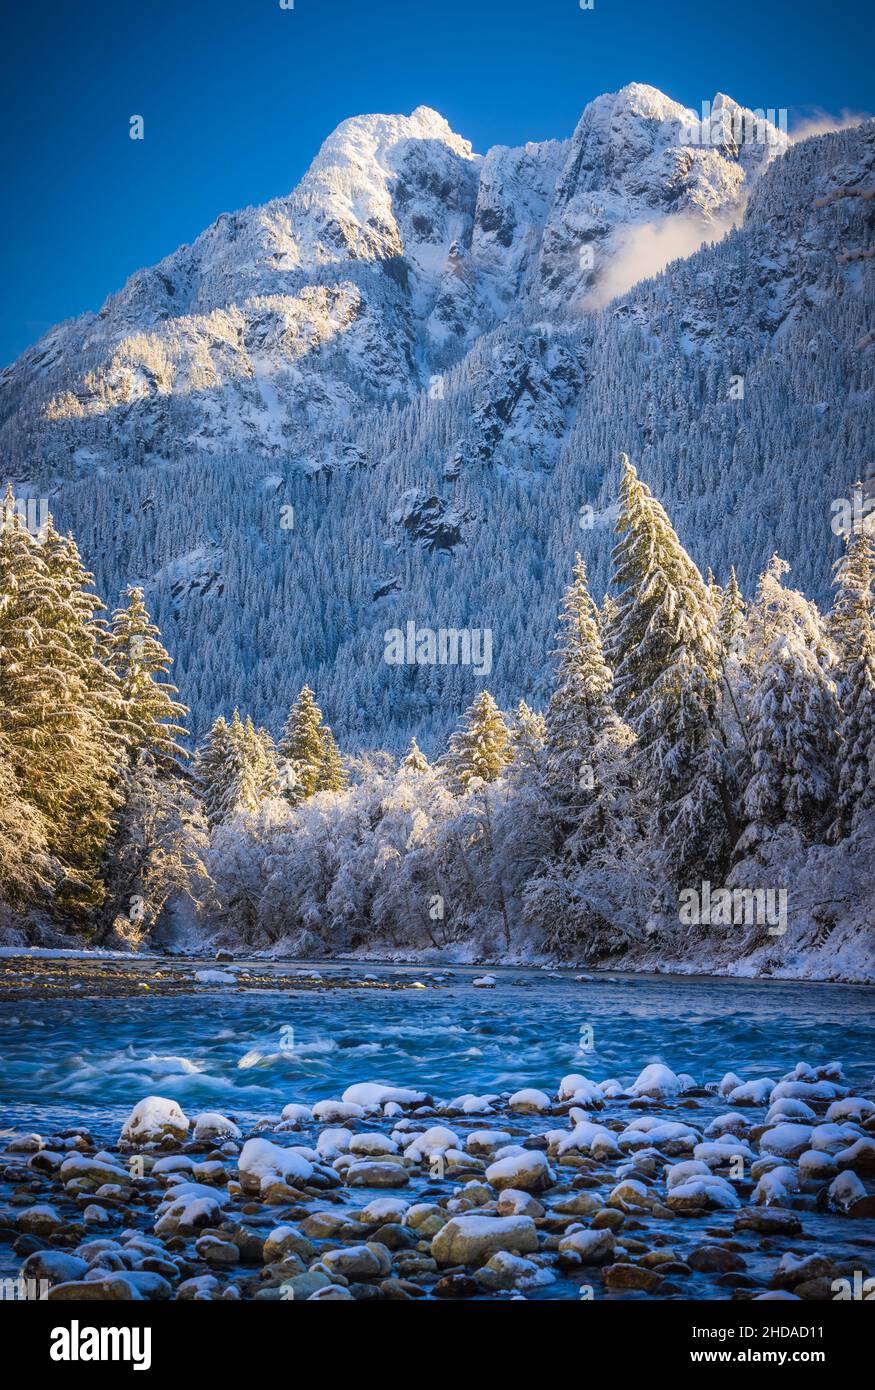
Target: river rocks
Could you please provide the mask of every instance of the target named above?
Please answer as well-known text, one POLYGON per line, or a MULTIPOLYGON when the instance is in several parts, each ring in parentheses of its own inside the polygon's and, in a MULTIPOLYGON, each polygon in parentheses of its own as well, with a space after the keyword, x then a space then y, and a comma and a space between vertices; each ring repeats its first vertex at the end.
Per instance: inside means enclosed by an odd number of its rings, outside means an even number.
POLYGON ((241 1131, 235 1122, 216 1112, 204 1112, 196 1117, 194 1125, 194 1139, 199 1142, 209 1142, 229 1138, 237 1139, 241 1137, 241 1131))
POLYGON ((501 1250, 489 1258, 487 1263, 475 1272, 474 1277, 478 1285, 490 1291, 519 1289, 525 1290, 552 1283, 555 1279, 553 1272, 532 1261, 501 1250))
POLYGON ((262 1253, 263 1263, 269 1264, 283 1260, 287 1254, 295 1254, 305 1261, 315 1255, 315 1247, 299 1230, 291 1226, 281 1226, 274 1229, 263 1242, 262 1253))
POLYGON ((442 1299, 464 1299, 476 1297, 481 1291, 481 1287, 474 1278, 469 1275, 458 1273, 442 1276, 434 1286, 432 1291, 435 1297, 442 1299))
POLYGON ((131 1180, 130 1170, 122 1167, 108 1159, 101 1158, 97 1155, 89 1156, 74 1154, 64 1159, 58 1171, 60 1180, 69 1190, 94 1192, 107 1183, 127 1186, 131 1180))
POLYGON ((761 1152, 775 1154, 785 1159, 796 1159, 807 1149, 812 1146, 813 1134, 810 1126, 790 1123, 782 1123, 764 1133, 759 1140, 761 1152))
POLYGON ((770 1209, 748 1209, 738 1215, 735 1219, 733 1227, 735 1231, 752 1231, 764 1236, 799 1235, 802 1229, 801 1223, 797 1217, 786 1210, 770 1209))
POLYGON ((606 1286, 613 1290, 641 1291, 647 1293, 655 1293, 664 1282, 662 1274, 633 1264, 620 1263, 608 1266, 603 1271, 603 1276, 606 1286))
POLYGON ((832 1156, 823 1152, 815 1150, 807 1150, 800 1155, 798 1161, 798 1179, 803 1185, 818 1186, 831 1181, 838 1174, 838 1164, 832 1156))
POLYGON ((139 1301, 144 1297, 129 1278, 118 1276, 111 1276, 93 1280, 72 1281, 54 1285, 48 1289, 46 1296, 48 1301, 139 1301))
POLYGON ((526 1255, 538 1249, 537 1233, 533 1220, 528 1217, 489 1217, 474 1215, 453 1218, 445 1224, 432 1240, 431 1253, 439 1265, 479 1265, 486 1262, 490 1255, 500 1250, 526 1255))
POLYGON ((780 1165, 760 1176, 753 1194, 753 1202, 762 1205, 770 1205, 785 1206, 798 1189, 798 1179, 796 1170, 788 1166, 780 1165))
POLYGON ((159 1215, 154 1227, 156 1234, 163 1237, 181 1232, 190 1232, 218 1223, 221 1219, 222 1206, 229 1200, 228 1195, 194 1183, 181 1183, 169 1191, 159 1206, 159 1215))
POLYGON ((840 1170, 850 1170, 859 1176, 865 1178, 875 1177, 875 1141, 867 1137, 863 1137, 858 1139, 848 1147, 840 1150, 835 1155, 835 1160, 840 1170))
POLYGON ((773 1094, 775 1083, 771 1078, 759 1078, 741 1083, 726 1093, 726 1098, 730 1106, 760 1106, 765 1104, 773 1094))
POLYGON ((161 1097, 149 1096, 140 1101, 134 1108, 123 1126, 120 1137, 120 1144, 136 1148, 167 1141, 180 1143, 187 1138, 189 1127, 189 1121, 176 1102, 161 1097))
POLYGON ((406 1088, 402 1088, 372 1083, 359 1083, 347 1088, 343 1093, 342 1099, 343 1103, 361 1107, 365 1110, 372 1111, 377 1110, 389 1103, 395 1104, 404 1109, 432 1104, 432 1098, 426 1093, 406 1088))
POLYGON ((554 1183, 554 1175, 544 1155, 538 1152, 529 1152, 500 1159, 486 1169, 486 1181, 499 1191, 508 1188, 513 1188, 527 1192, 542 1192, 554 1183))
POLYGON ((827 1191, 827 1204, 832 1210, 849 1213, 861 1203, 867 1200, 866 1188, 856 1174, 851 1171, 845 1171, 833 1180, 827 1191))
POLYGON ((740 1255, 719 1245, 702 1245, 690 1251, 686 1258, 686 1262, 691 1268, 700 1272, 721 1273, 740 1271, 746 1269, 746 1262, 740 1255))
POLYGON ((679 1077, 667 1067, 661 1064, 650 1064, 640 1073, 630 1089, 635 1096, 664 1101, 678 1095, 683 1087, 679 1077))
POLYGON ((497 1215, 525 1215, 537 1219, 545 1216, 546 1208, 529 1192, 511 1188, 505 1188, 501 1192, 496 1205, 497 1215))
POLYGON ((45 1280, 52 1284, 78 1281, 84 1276, 89 1267, 85 1260, 57 1250, 45 1250, 32 1253, 25 1260, 21 1268, 21 1277, 28 1279, 45 1280))
POLYGON ((837 1272, 833 1260, 818 1253, 807 1255, 800 1257, 789 1251, 782 1258, 769 1283, 769 1288, 796 1291, 798 1285, 817 1279, 833 1279, 837 1272))
POLYGON ((613 1260, 615 1252, 615 1238, 613 1232, 607 1229, 578 1229, 562 1237, 559 1243, 560 1259, 567 1263, 587 1265, 605 1265, 613 1260))
POLYGON ((328 1099, 318 1102, 313 1108, 313 1116, 316 1121, 325 1124, 335 1124, 364 1118, 366 1112, 362 1105, 333 1099, 328 1099))
POLYGON ((658 1195, 637 1180, 631 1179, 622 1182, 613 1188, 607 1200, 608 1206, 617 1208, 621 1211, 648 1210, 660 1204, 658 1195))
POLYGON ((523 1114, 533 1114, 549 1112, 553 1106, 550 1098, 543 1092, 532 1088, 517 1091, 509 1098, 508 1107, 512 1112, 523 1114))
POLYGON ((713 1174, 708 1177, 694 1177, 676 1186, 667 1194, 666 1203, 671 1211, 690 1211, 706 1209, 738 1209, 741 1205, 741 1201, 731 1184, 725 1180, 713 1174))
POLYGON ((374 1243, 369 1243, 356 1246, 327 1251, 322 1254, 321 1261, 331 1276, 343 1275, 347 1280, 370 1279, 388 1275, 391 1269, 390 1253, 384 1246, 374 1243))
POLYGON ((255 1138, 247 1141, 240 1154, 238 1164, 240 1183, 244 1192, 261 1192, 272 1183, 281 1181, 288 1186, 306 1182, 313 1175, 313 1164, 293 1150, 282 1148, 265 1139, 255 1138))
POLYGON ((572 1102, 577 1106, 586 1109, 602 1109, 605 1104, 605 1097, 600 1087, 594 1082, 579 1074, 570 1074, 561 1080, 558 1091, 558 1101, 563 1102, 572 1102))
POLYGON ((351 1164, 345 1171, 345 1180, 350 1187, 396 1188, 406 1186, 410 1180, 408 1171, 400 1164, 370 1160, 360 1160, 351 1164))
POLYGON ((240 1258, 240 1250, 236 1244, 210 1235, 206 1235, 199 1238, 195 1244, 195 1249, 198 1256, 209 1264, 230 1265, 238 1263, 240 1258))
POLYGON ((466 1149, 473 1154, 493 1154, 496 1149, 512 1142, 512 1136, 508 1131, 500 1130, 477 1130, 469 1134, 466 1141, 466 1149))
POLYGON ((213 1110, 179 1121, 154 1097, 127 1121, 118 1144, 103 1148, 80 1130, 41 1137, 40 1147, 5 1156, 18 1181, 7 1187, 6 1244, 16 1243, 21 1277, 66 1291, 88 1284, 87 1298, 408 1301, 416 1299, 576 1297, 581 1278, 597 1297, 665 1296, 755 1297, 774 1270, 772 1295, 809 1300, 826 1298, 830 1270, 817 1263, 818 1221, 852 1221, 875 1216, 874 1138, 863 1127, 875 1114, 865 1097, 773 1094, 780 1087, 844 1087, 839 1077, 807 1073, 749 1083, 727 1074, 728 1095, 754 1084, 759 1100, 728 1110, 712 1082, 706 1092, 690 1075, 652 1064, 630 1085, 628 1076, 596 1083, 576 1072, 563 1076, 553 1090, 465 1092, 446 1102, 414 1087, 358 1082, 337 1099, 306 1105, 295 1102, 249 1126, 213 1110), (761 1256, 781 1241, 766 1269, 761 1256))
POLYGON ((41 1236, 50 1235, 61 1223, 61 1219, 56 1209, 46 1204, 39 1204, 27 1208, 17 1215, 15 1223, 18 1230, 24 1233, 41 1236))

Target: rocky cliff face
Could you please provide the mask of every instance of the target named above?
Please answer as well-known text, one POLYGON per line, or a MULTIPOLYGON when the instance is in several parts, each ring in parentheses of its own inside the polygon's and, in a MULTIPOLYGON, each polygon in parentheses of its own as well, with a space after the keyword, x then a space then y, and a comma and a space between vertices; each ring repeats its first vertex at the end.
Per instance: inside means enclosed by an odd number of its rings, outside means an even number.
POLYGON ((624 449, 664 501, 694 558, 722 578, 733 562, 747 591, 776 548, 793 564, 792 581, 825 601, 839 544, 830 529, 830 503, 868 470, 875 417, 875 123, 789 146, 780 131, 740 142, 749 114, 717 97, 708 128, 654 89, 635 85, 590 103, 571 139, 477 154, 432 110, 343 122, 292 195, 219 219, 192 244, 136 276, 98 312, 56 328, 0 376, 0 446, 19 495, 49 497, 60 525, 73 528, 109 602, 123 583, 141 582, 176 660, 175 674, 198 728, 236 703, 278 729, 297 690, 308 680, 347 747, 402 746, 413 733, 432 751, 479 688, 470 671, 392 668, 383 663, 383 631, 412 620, 429 627, 491 627, 495 660, 488 685, 502 706, 544 699, 556 611, 575 549, 583 550, 596 595, 608 583, 617 456, 624 449))
POLYGON ((29 475, 28 454, 61 479, 98 465, 171 459, 184 450, 223 451, 234 446, 307 459, 308 443, 369 406, 410 399, 500 321, 541 315, 561 320, 577 314, 607 274, 629 228, 681 213, 692 218, 701 237, 717 222, 737 215, 761 170, 784 146, 780 131, 750 148, 727 141, 706 146, 693 114, 647 86, 633 85, 589 104, 571 140, 494 149, 483 158, 434 111, 421 106, 408 117, 364 116, 347 120, 329 137, 296 190, 263 206, 221 215, 195 242, 136 275, 98 311, 55 329, 0 376, 0 414, 8 456, 29 475))

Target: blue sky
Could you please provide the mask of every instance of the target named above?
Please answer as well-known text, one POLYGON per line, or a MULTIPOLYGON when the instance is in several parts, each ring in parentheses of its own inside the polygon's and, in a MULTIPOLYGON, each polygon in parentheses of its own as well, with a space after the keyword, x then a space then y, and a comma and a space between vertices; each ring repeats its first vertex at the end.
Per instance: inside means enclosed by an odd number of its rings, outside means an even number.
POLYGON ((46 0, 6 9, 6 71, 0 90, 8 199, 2 234, 5 282, 0 321, 0 362, 7 362, 59 320, 97 307, 129 274, 191 240, 220 213, 286 193, 295 185, 326 135, 345 117, 369 111, 410 112, 418 103, 433 106, 482 153, 491 145, 569 135, 588 99, 632 81, 648 82, 696 109, 719 89, 752 107, 787 107, 791 122, 817 110, 875 112, 875 81, 870 60, 874 23, 866 0, 771 0, 702 0, 597 0, 589 12, 573 0, 299 0, 288 11, 276 0, 149 0, 149 6, 97 0, 46 0), (145 140, 129 140, 129 118, 144 116, 145 140))

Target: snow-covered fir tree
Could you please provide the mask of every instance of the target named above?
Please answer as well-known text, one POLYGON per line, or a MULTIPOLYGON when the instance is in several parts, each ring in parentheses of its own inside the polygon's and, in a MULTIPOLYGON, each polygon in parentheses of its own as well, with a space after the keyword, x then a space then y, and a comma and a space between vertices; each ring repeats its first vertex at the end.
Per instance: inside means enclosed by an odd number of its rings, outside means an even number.
POLYGON ((850 833, 857 816, 875 807, 875 597, 872 592, 875 581, 875 518, 867 517, 845 537, 845 554, 837 564, 835 573, 836 597, 830 616, 830 627, 838 652, 837 675, 841 716, 839 731, 839 770, 834 836, 840 840, 850 833))
POLYGON ((187 733, 181 721, 187 713, 187 708, 175 699, 176 689, 167 679, 172 660, 161 641, 159 629, 150 619, 142 589, 130 587, 122 595, 125 602, 112 613, 108 644, 108 663, 119 682, 122 705, 121 721, 124 739, 130 759, 134 762, 147 753, 160 763, 174 764, 185 755, 178 741, 187 733))
POLYGON ((278 747, 279 756, 291 772, 290 786, 287 794, 293 803, 309 797, 321 790, 340 790, 343 784, 343 773, 339 755, 331 730, 324 724, 322 713, 309 686, 305 684, 289 713, 278 747))
POLYGON ((578 553, 574 562, 572 582, 565 594, 559 618, 558 646, 552 655, 557 662, 556 686, 547 710, 545 722, 546 772, 552 798, 561 815, 566 833, 570 833, 591 800, 595 789, 593 762, 594 748, 614 713, 612 699, 612 676, 603 654, 599 612, 589 593, 585 563, 578 553))
POLYGON ((613 554, 617 612, 609 643, 617 707, 636 735, 633 757, 640 786, 653 797, 657 826, 664 839, 667 866, 675 880, 698 873, 720 875, 737 832, 733 814, 734 785, 719 720, 717 617, 700 573, 682 546, 663 507, 639 478, 627 456, 623 455, 617 542, 613 554))
POLYGON ((787 822, 811 837, 824 834, 832 812, 836 787, 839 712, 836 684, 824 670, 814 648, 797 635, 782 635, 776 639, 751 702, 752 775, 743 795, 746 819, 757 830, 767 830, 787 822))
POLYGON ((506 721, 489 691, 484 689, 471 704, 465 713, 461 727, 452 734, 447 751, 442 761, 450 785, 459 792, 466 792, 475 780, 485 783, 494 781, 510 761, 510 734, 506 721))
POLYGON ((400 766, 405 772, 414 773, 424 773, 428 771, 430 764, 419 747, 415 736, 411 741, 408 752, 402 760, 400 766))
POLYGON ((48 850, 62 866, 63 876, 56 895, 58 910, 86 914, 101 902, 100 861, 119 799, 116 786, 119 746, 111 721, 118 704, 118 686, 113 675, 101 662, 96 616, 101 602, 88 589, 89 579, 74 544, 50 528, 44 544, 32 538, 18 516, 6 505, 0 527, 0 728, 6 736, 12 768, 21 798, 40 813, 46 829, 48 850))

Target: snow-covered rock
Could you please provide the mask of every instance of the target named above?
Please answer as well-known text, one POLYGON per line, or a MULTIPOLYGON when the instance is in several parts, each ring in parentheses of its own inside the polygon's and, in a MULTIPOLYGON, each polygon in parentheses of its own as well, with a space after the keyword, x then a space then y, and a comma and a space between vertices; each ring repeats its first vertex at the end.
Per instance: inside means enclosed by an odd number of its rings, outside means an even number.
POLYGON ((265 1139, 253 1138, 247 1141, 240 1152, 238 1166, 241 1185, 245 1191, 263 1193, 273 1184, 281 1182, 294 1186, 304 1183, 313 1175, 313 1164, 293 1150, 281 1147, 265 1139))
POLYGON ((536 1227, 532 1219, 525 1216, 492 1217, 475 1215, 452 1217, 432 1238, 431 1255, 441 1266, 458 1264, 478 1266, 486 1262, 491 1255, 501 1250, 523 1255, 537 1251, 538 1243, 536 1227))
POLYGON ((189 1121, 176 1102, 162 1097, 150 1096, 138 1102, 123 1125, 120 1137, 122 1143, 135 1147, 158 1143, 165 1139, 181 1142, 188 1136, 189 1121))

